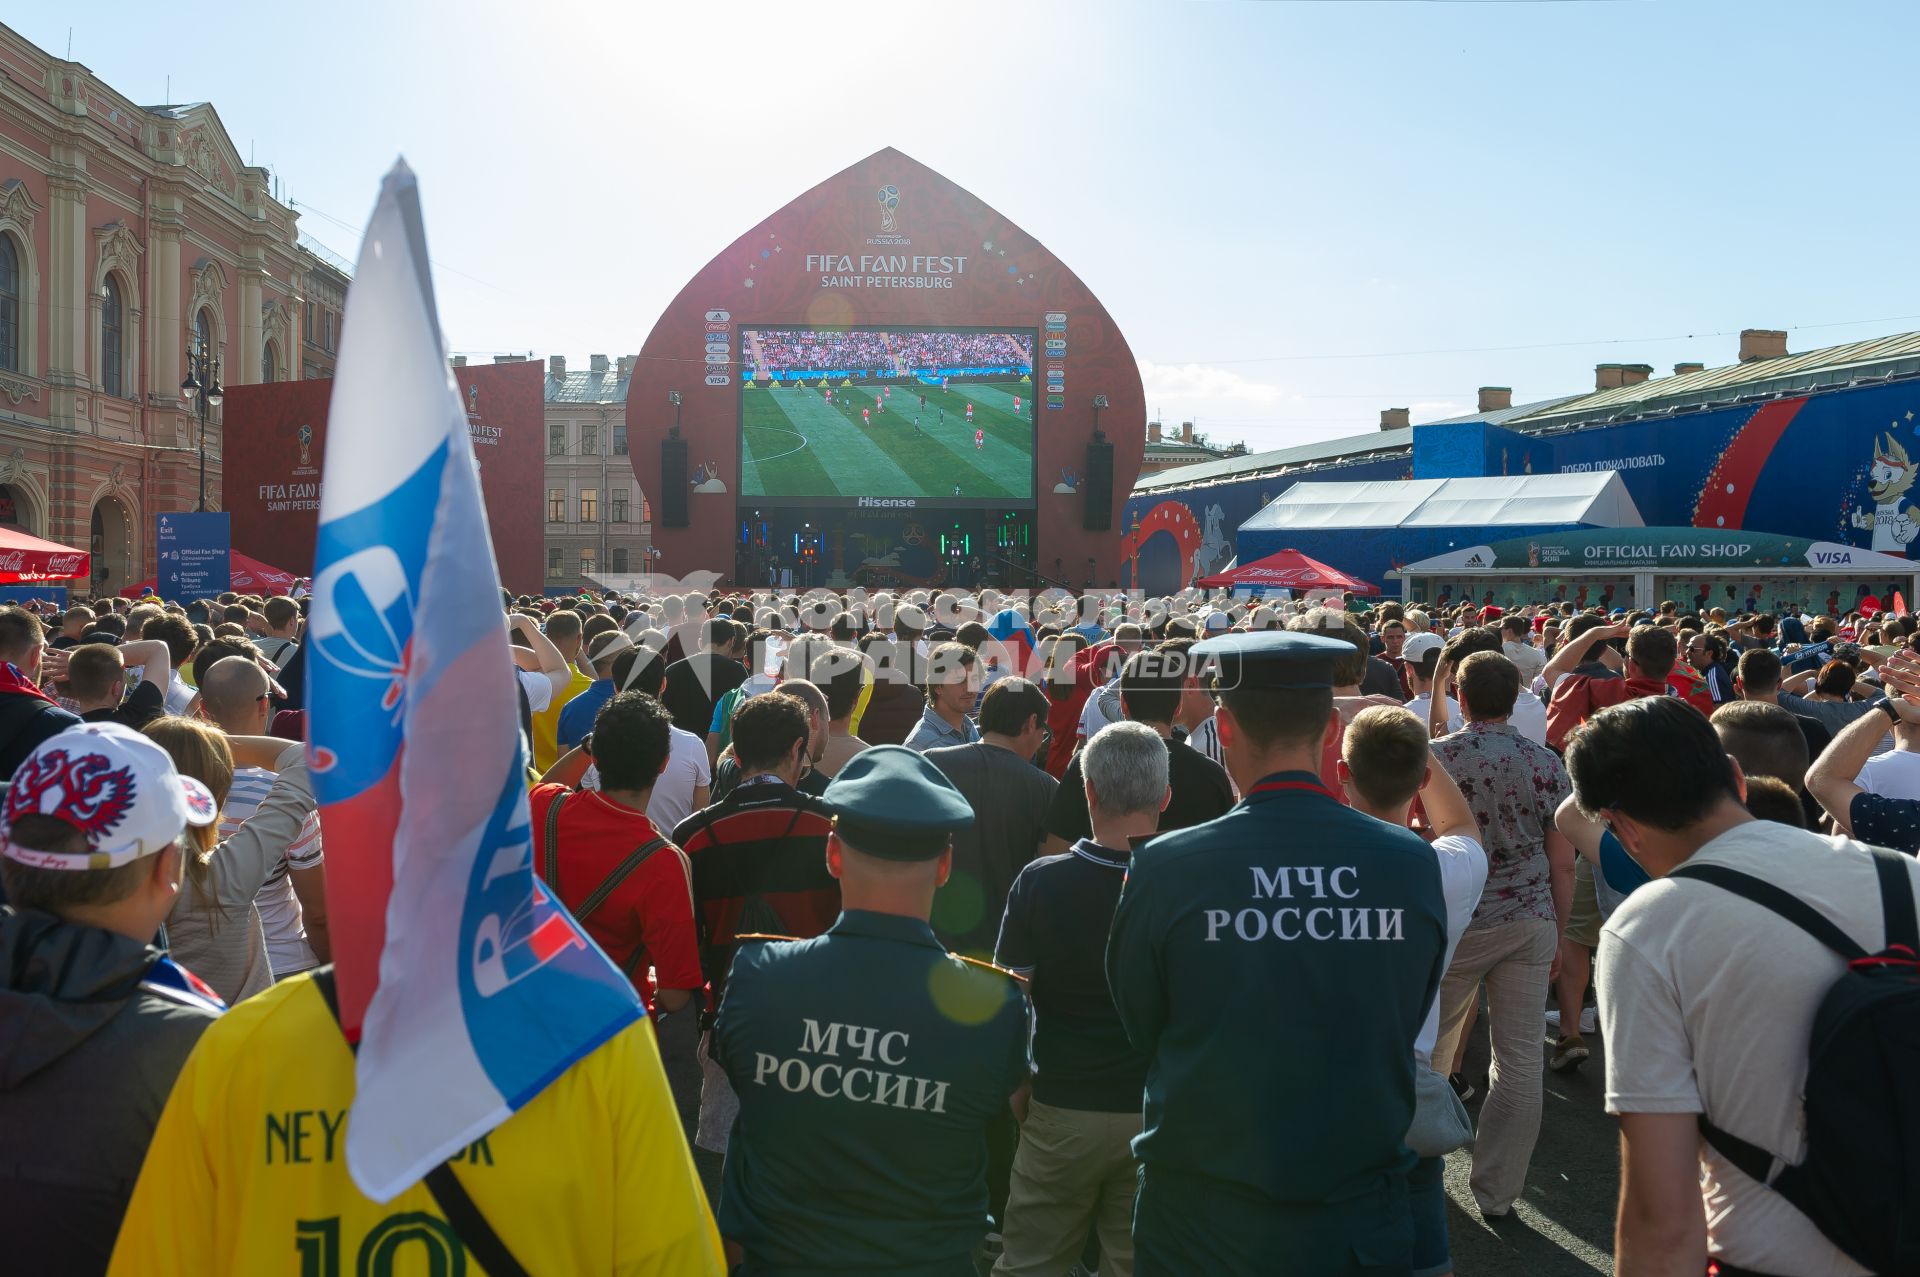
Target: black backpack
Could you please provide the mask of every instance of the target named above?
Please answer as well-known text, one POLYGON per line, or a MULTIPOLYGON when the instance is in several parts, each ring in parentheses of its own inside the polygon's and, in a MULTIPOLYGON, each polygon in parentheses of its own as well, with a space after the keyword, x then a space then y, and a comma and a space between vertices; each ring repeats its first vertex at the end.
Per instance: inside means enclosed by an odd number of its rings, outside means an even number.
POLYGON ((1871 955, 1820 912, 1770 882, 1718 865, 1682 865, 1667 876, 1702 880, 1728 890, 1792 922, 1847 960, 1847 969, 1826 993, 1814 1017, 1804 1093, 1806 1157, 1769 1177, 1776 1156, 1699 1118, 1707 1143, 1747 1175, 1773 1189, 1808 1217, 1835 1246, 1881 1277, 1920 1276, 1920 1108, 1911 1089, 1920 1073, 1920 931, 1906 857, 1874 848, 1887 947, 1871 955))

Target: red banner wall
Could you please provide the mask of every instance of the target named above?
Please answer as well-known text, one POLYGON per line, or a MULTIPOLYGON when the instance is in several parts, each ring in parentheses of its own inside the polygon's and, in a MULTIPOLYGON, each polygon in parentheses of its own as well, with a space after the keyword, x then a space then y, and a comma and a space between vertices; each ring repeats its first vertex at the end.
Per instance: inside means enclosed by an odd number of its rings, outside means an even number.
MULTIPOLYGON (((1138 475, 1144 444, 1144 398, 1137 363, 1112 318, 1086 285, 1032 236, 951 180, 893 149, 885 149, 825 180, 738 237, 695 276, 667 307, 642 347, 626 403, 632 464, 654 512, 653 540, 663 554, 657 570, 678 577, 705 570, 733 576, 738 506, 740 386, 730 367, 710 362, 715 350, 728 350, 743 328, 786 325, 840 328, 871 324, 1022 328, 1037 332, 1034 375, 1037 481, 1033 500, 1040 571, 1081 580, 1091 559, 1103 585, 1118 573, 1121 503, 1138 475), (688 494, 689 527, 669 528, 662 517, 661 444, 677 417, 669 393, 680 394, 679 426, 689 445, 688 470, 708 479, 688 494), (1114 446, 1111 531, 1084 529, 1086 494, 1077 488, 1095 426, 1094 397, 1109 400, 1097 423, 1114 446)), ((914 503, 936 510, 937 497, 914 503)))
MULTIPOLYGON (((244 554, 306 576, 312 571, 331 380, 312 380, 229 387, 222 412, 225 443, 221 507, 231 514, 233 547, 244 554)), ((544 526, 540 502, 544 460, 544 367, 534 360, 508 364, 471 366, 454 370, 479 468, 495 554, 503 584, 517 592, 538 593, 542 587, 544 526)))

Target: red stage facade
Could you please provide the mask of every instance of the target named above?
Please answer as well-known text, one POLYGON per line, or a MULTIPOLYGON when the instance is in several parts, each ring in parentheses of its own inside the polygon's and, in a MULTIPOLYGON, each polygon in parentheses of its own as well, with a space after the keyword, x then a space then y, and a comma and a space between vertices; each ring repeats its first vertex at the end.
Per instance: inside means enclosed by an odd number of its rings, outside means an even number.
MULTIPOLYGON (((221 507, 230 513, 233 549, 305 576, 312 572, 331 379, 229 387, 224 406, 226 449, 221 507)), ((544 366, 535 361, 461 367, 453 371, 465 407, 502 584, 516 592, 538 593, 542 587, 543 514, 541 505, 544 366)))
POLYGON ((744 584, 843 585, 958 584, 1105 586, 1119 575, 1119 505, 1140 471, 1145 403, 1136 361, 1110 315, 1079 278, 1030 235, 949 179, 889 148, 838 173, 742 234, 693 278, 664 311, 641 349, 625 404, 632 464, 652 503, 658 572, 676 578, 708 570, 744 584), (1112 450, 1089 449, 1098 428, 1112 450))

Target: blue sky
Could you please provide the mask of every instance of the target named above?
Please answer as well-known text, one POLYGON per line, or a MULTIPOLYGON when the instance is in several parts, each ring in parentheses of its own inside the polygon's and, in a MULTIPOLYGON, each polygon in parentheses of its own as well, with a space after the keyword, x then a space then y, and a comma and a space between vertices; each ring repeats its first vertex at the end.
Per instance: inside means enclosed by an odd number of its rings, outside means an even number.
POLYGON ((211 99, 240 147, 280 174, 308 232, 351 259, 381 174, 401 151, 420 174, 446 332, 457 351, 630 354, 684 280, 751 223, 843 165, 892 144, 962 183, 1042 240, 1101 295, 1142 363, 1149 409, 1260 450, 1373 429, 1381 407, 1410 406, 1416 421, 1472 409, 1475 386, 1512 385, 1517 402, 1590 388, 1595 362, 1730 362, 1740 327, 1788 327, 1793 351, 1920 327, 1919 179, 1910 132, 1920 7, 1909 4, 1686 3, 748 4, 420 2, 162 6, 104 1, 82 7, 30 4, 2 19, 47 50, 64 51, 144 103, 211 99))

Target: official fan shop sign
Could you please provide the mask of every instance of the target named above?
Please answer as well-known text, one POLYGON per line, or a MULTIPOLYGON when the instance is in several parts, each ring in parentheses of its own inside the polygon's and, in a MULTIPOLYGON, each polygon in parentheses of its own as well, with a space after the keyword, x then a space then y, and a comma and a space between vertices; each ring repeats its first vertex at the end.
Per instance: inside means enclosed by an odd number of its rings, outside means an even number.
POLYGON ((1782 569, 1853 569, 1874 572, 1912 573, 1915 565, 1909 560, 1844 544, 1754 532, 1680 527, 1645 527, 1591 530, 1506 540, 1461 548, 1404 567, 1400 575, 1441 571, 1487 572, 1525 570, 1680 570, 1737 568, 1782 569))
POLYGON ((221 513, 163 513, 156 516, 157 589, 165 600, 183 602, 211 598, 231 588, 231 543, 229 514, 221 513))

